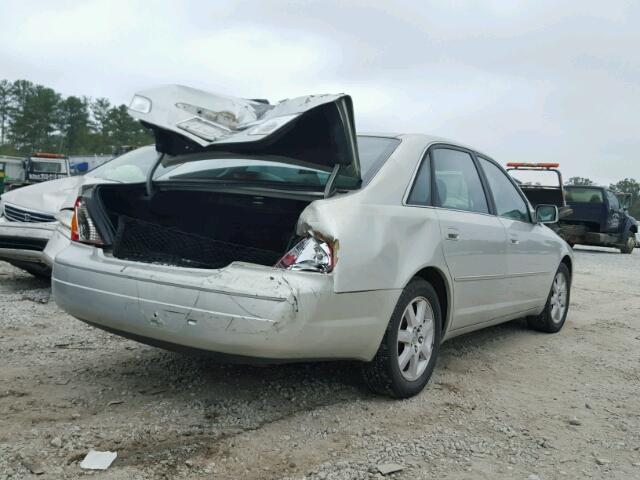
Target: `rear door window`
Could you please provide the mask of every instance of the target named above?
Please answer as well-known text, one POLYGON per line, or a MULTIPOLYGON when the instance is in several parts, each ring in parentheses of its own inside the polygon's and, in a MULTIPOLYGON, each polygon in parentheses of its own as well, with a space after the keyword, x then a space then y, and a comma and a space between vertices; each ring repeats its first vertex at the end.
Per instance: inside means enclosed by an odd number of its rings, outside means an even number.
POLYGON ((407 204, 426 206, 431 204, 431 175, 429 157, 425 157, 422 161, 415 178, 409 195, 407 199, 407 204))
POLYGON ((473 159, 469 153, 458 150, 438 147, 432 150, 435 185, 435 191, 433 195, 434 203, 438 207, 482 213, 489 213, 488 204, 480 178, 473 159))
POLYGON ((509 179, 506 173, 502 171, 499 167, 489 160, 480 157, 479 160, 488 182, 493 195, 497 215, 506 218, 526 222, 530 222, 529 209, 527 204, 509 179))

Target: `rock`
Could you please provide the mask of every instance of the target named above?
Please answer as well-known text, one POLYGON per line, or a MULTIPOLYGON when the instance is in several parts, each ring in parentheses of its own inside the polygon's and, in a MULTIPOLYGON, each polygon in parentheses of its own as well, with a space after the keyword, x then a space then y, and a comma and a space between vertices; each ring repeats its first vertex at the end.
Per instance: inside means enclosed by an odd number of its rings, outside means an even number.
POLYGON ((62 446, 62 439, 59 437, 55 437, 50 441, 50 445, 57 448, 61 448, 62 446))
POLYGON ((378 464, 377 467, 378 472, 383 475, 387 475, 404 470, 405 467, 401 465, 392 463, 387 463, 383 464, 378 464))
POLYGON ((27 458, 26 458, 22 460, 22 464, 32 473, 36 475, 41 475, 45 473, 45 471, 42 466, 39 462, 33 459, 27 458))
POLYGON ((612 462, 611 461, 611 460, 604 458, 596 457, 596 463, 599 465, 606 465, 612 462))
POLYGON ((527 479, 528 480, 541 480, 541 478, 536 474, 530 474, 527 479))
POLYGON ((568 425, 578 426, 582 425, 582 422, 578 419, 576 417, 572 417, 574 418, 569 419, 568 423, 570 424, 568 425))

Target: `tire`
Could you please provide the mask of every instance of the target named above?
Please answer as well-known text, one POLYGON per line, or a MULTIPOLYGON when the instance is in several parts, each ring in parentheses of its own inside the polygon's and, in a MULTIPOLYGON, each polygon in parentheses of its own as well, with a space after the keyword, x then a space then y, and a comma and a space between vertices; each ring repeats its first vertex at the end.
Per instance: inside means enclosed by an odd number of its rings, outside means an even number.
POLYGON ((405 288, 401 294, 390 320, 378 350, 372 361, 364 364, 362 369, 365 382, 370 389, 376 393, 397 398, 406 398, 416 395, 424 388, 432 374, 440 348, 442 319, 441 309, 436 292, 427 281, 415 277, 405 288), (422 324, 420 322, 421 310, 424 311, 422 324), (405 366, 401 368, 401 359, 405 366), (414 314, 410 315, 409 307, 414 314), (410 323, 411 318, 415 319, 410 323))
POLYGON ((633 232, 629 232, 625 243, 623 247, 620 248, 621 253, 626 254, 631 254, 633 251, 635 247, 636 243, 635 235, 633 232))
POLYGON ((533 316, 527 317, 527 322, 529 327, 535 330, 547 333, 555 333, 561 330, 565 322, 569 307, 571 284, 571 275, 567 266, 563 263, 561 263, 554 277, 548 298, 544 310, 537 316, 533 316), (564 281, 564 294, 558 293, 561 289, 564 281), (561 311, 556 310, 561 307, 561 311))

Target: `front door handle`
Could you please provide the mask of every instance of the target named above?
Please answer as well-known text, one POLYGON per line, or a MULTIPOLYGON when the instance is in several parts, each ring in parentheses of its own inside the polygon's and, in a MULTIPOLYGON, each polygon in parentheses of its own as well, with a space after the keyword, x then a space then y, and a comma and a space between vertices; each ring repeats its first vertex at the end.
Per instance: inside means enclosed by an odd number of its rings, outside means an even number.
POLYGON ((459 238, 459 232, 456 230, 452 228, 449 228, 447 234, 447 239, 450 240, 457 241, 459 238))
POLYGON ((511 244, 515 244, 516 245, 520 243, 518 238, 516 237, 511 237, 511 244))

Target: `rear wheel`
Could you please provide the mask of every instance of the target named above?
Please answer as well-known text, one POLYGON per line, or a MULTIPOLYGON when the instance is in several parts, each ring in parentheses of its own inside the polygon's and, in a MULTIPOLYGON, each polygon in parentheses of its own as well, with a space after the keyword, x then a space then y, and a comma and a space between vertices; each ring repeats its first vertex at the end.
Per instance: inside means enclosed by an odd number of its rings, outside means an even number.
POLYGON ((530 328, 547 333, 554 333, 559 331, 564 325, 568 311, 570 298, 571 275, 567 266, 563 263, 561 263, 555 275, 545 308, 539 316, 533 316, 526 318, 530 328))
POLYGON ((623 247, 620 248, 621 253, 626 254, 631 254, 633 251, 636 244, 635 234, 633 232, 629 232, 625 243, 623 247))
POLYGON ((421 279, 414 279, 404 289, 395 308, 377 353, 372 361, 363 365, 363 375, 366 383, 375 392, 398 398, 406 398, 417 394, 423 389, 432 374, 440 347, 441 331, 441 310, 436 292, 429 283, 421 279))

